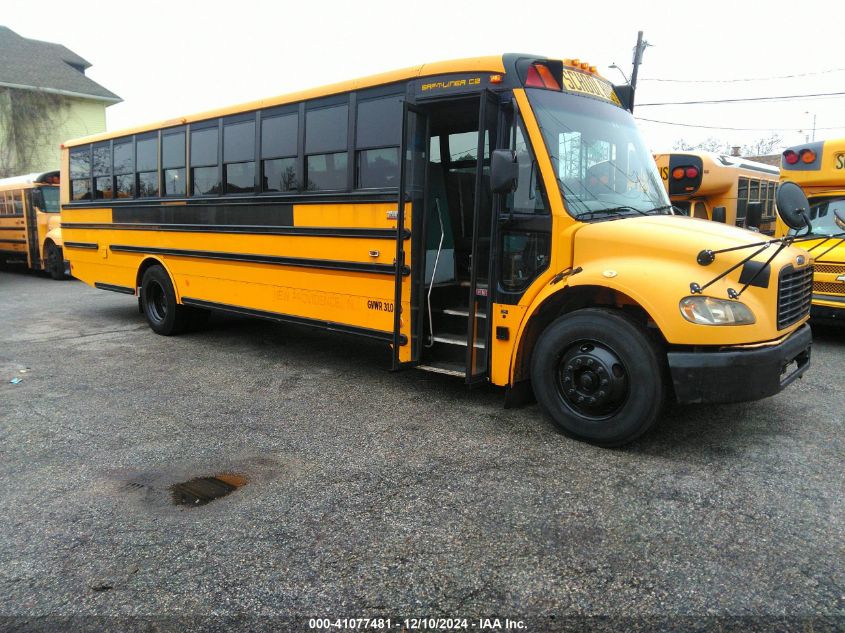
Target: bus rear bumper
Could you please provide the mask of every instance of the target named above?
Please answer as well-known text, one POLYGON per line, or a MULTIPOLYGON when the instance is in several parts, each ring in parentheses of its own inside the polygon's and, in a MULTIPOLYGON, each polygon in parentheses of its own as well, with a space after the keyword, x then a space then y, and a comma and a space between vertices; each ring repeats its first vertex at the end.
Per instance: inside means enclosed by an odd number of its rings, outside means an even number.
POLYGON ((809 368, 812 340, 810 326, 806 324, 780 343, 769 347, 749 349, 738 349, 709 352, 668 352, 668 362, 677 401, 682 404, 693 403, 722 403, 751 401, 775 395, 801 376, 809 368))

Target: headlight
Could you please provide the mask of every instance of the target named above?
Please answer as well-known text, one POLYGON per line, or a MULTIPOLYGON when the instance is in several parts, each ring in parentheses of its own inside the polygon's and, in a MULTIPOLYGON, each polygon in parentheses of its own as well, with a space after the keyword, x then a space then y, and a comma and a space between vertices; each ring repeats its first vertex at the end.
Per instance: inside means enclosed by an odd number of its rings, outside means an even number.
POLYGON ((680 310, 685 319, 693 323, 708 325, 736 325, 753 324, 756 320, 750 309, 743 303, 736 301, 732 301, 697 295, 686 297, 679 302, 680 310))

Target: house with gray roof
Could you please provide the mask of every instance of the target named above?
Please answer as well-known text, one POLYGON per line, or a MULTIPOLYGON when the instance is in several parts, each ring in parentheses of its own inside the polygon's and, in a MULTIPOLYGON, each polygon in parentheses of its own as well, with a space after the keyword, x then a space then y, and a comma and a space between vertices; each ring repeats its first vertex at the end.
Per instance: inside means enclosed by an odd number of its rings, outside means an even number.
POLYGON ((84 74, 90 63, 61 44, 40 41, 22 37, 7 27, 0 25, 0 177, 32 172, 43 172, 59 169, 59 145, 63 140, 106 131, 105 109, 122 99, 84 74))

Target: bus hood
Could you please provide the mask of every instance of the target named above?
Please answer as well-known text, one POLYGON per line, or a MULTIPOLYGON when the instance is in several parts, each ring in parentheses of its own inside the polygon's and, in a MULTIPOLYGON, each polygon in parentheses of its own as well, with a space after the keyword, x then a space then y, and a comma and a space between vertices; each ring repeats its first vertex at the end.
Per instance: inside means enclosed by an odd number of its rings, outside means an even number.
MULTIPOLYGON (((777 321, 777 303, 780 271, 790 264, 796 270, 808 267, 812 260, 808 252, 795 248, 784 248, 771 263, 768 271, 750 263, 728 270, 762 248, 753 244, 767 241, 767 236, 724 224, 681 216, 642 216, 579 226, 575 233, 572 266, 579 271, 569 277, 569 285, 606 287, 621 293, 643 307, 656 323, 669 343, 689 345, 730 345, 772 340, 801 325, 803 318, 785 328, 779 327, 777 321), (727 301, 741 290, 741 301, 755 314, 755 324, 730 327, 714 327, 692 323, 682 318, 678 303, 684 298, 697 293, 727 301), (716 251, 744 246, 749 247, 717 254, 712 262, 702 265, 697 260, 702 251, 716 251), (745 288, 745 282, 753 279, 754 283, 745 288)), ((775 254, 779 245, 773 244, 754 257, 752 261, 763 263, 775 254)))
MULTIPOLYGON (((702 249, 714 251, 759 243, 768 240, 768 236, 736 227, 701 219, 678 216, 648 216, 602 222, 584 225, 577 231, 575 241, 575 264, 579 266, 579 258, 596 248, 612 254, 616 257, 650 257, 657 263, 691 264, 716 276, 716 271, 747 257, 759 247, 752 247, 717 255, 716 261, 705 267, 698 265, 695 258, 702 249)), ((777 258, 778 264, 783 260, 793 259, 800 253, 795 249, 786 249, 777 258)), ((776 247, 769 247, 754 259, 759 260, 770 257, 776 247)))

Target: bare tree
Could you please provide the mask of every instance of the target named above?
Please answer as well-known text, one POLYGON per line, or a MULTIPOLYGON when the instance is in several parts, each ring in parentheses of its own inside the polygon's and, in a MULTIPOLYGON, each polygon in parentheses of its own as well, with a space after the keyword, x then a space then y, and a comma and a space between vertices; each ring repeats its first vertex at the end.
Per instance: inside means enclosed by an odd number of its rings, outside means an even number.
POLYGON ((61 96, 41 91, 0 88, 0 177, 14 176, 32 171, 37 168, 38 160, 48 141, 54 137, 55 129, 64 124, 70 108, 69 100, 61 96))
POLYGON ((774 132, 770 137, 766 137, 759 139, 748 145, 742 147, 742 154, 746 156, 762 156, 774 153, 777 149, 778 151, 783 144, 783 138, 774 132))
POLYGON ((708 137, 707 139, 697 144, 688 143, 683 139, 679 139, 674 145, 672 149, 682 151, 706 151, 718 153, 730 153, 730 143, 713 137, 708 137))
MULTIPOLYGON (((696 144, 688 143, 684 139, 680 139, 673 144, 673 149, 677 151, 706 151, 724 154, 730 154, 732 147, 731 142, 709 136, 705 141, 696 144)), ((771 136, 761 138, 747 145, 741 147, 740 154, 744 156, 761 156, 773 153, 783 145, 783 138, 773 132, 771 136)))

